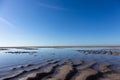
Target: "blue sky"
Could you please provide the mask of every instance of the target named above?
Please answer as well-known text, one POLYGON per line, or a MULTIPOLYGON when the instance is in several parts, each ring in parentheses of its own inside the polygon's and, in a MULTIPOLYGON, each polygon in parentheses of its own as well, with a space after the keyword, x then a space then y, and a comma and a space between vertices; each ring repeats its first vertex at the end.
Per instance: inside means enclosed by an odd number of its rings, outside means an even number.
POLYGON ((120 45, 120 1, 118 0, 0 0, 0 46, 20 46, 39 45, 39 46, 46 45, 44 46, 51 45, 120 45))

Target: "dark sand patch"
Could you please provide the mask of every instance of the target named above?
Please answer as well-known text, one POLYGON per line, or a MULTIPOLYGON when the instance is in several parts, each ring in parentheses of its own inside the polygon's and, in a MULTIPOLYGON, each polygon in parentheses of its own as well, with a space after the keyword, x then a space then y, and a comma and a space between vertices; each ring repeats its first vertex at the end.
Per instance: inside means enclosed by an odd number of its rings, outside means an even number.
POLYGON ((9 49, 5 48, 0 48, 0 51, 10 50, 9 49))
POLYGON ((82 53, 89 54, 103 54, 114 55, 115 56, 120 55, 120 49, 103 49, 99 50, 76 50, 82 53))
POLYGON ((38 53, 35 51, 9 51, 5 53, 17 54, 25 54, 26 53, 31 54, 38 53))

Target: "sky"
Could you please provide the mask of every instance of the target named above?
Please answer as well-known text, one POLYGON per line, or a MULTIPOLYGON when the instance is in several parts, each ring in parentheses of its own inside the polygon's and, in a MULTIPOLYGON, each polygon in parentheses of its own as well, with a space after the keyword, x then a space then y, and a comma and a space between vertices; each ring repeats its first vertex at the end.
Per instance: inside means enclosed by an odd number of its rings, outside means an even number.
POLYGON ((120 1, 118 0, 0 0, 0 46, 43 46, 66 45, 120 45, 120 1))

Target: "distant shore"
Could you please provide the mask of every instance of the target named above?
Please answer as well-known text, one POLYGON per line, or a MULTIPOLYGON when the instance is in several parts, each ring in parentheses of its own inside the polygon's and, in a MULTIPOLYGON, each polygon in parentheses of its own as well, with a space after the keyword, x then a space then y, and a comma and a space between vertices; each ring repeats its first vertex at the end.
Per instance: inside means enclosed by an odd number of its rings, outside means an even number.
POLYGON ((8 46, 10 47, 4 46, 6 47, 0 47, 1 48, 27 48, 25 47, 34 48, 120 48, 120 46, 8 46))

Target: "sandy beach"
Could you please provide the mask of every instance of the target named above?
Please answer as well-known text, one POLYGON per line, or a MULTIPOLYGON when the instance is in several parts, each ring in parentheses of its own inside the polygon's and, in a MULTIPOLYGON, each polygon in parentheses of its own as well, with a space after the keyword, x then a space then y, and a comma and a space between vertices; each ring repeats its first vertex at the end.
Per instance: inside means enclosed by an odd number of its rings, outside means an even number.
POLYGON ((2 61, 7 64, 6 66, 2 67, 2 63, 0 63, 0 72, 1 72, 0 76, 0 80, 120 80, 120 62, 119 64, 120 58, 120 49, 118 48, 76 48, 46 48, 48 49, 42 48, 19 48, 10 48, 4 49, 6 48, 1 48, 0 50, 0 54, 9 55, 10 58, 11 56, 12 55, 17 61, 16 57, 19 57, 17 62, 11 61, 13 63, 7 63, 7 61, 2 61), (26 58, 23 57, 21 58, 22 55, 26 56, 26 58), (28 59, 28 61, 23 62, 28 59), (30 59, 29 60, 29 57, 32 58, 30 59), (31 62, 28 62, 30 61, 31 60, 31 62))

